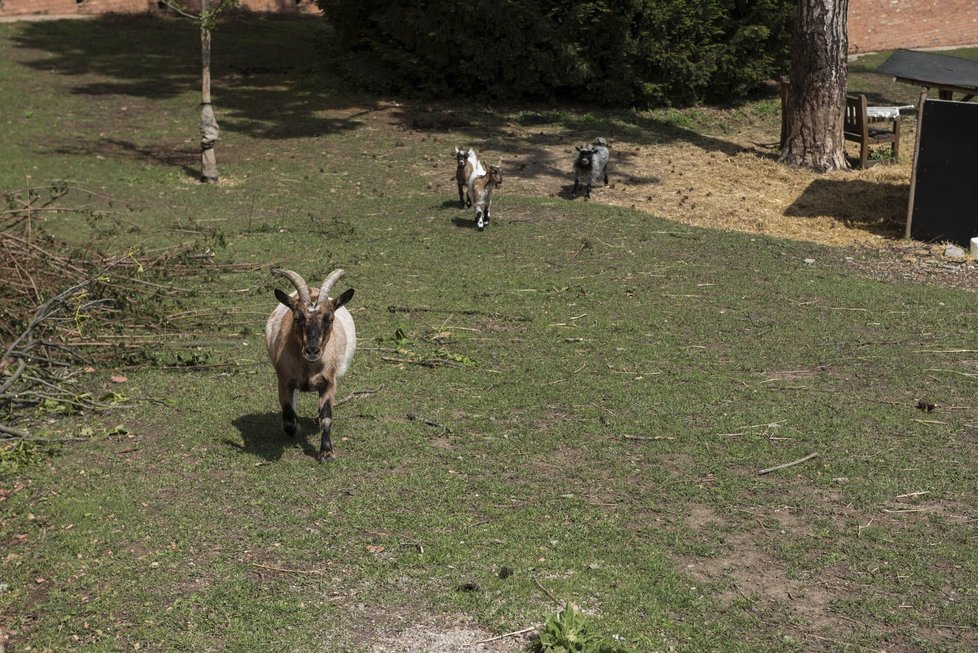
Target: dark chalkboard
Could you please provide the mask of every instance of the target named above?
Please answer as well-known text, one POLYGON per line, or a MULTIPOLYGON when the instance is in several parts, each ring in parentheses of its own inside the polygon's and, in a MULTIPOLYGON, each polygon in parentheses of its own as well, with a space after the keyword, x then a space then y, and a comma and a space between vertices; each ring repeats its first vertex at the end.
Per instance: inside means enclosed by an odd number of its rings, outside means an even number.
POLYGON ((967 247, 970 239, 978 235, 978 103, 935 100, 928 99, 923 104, 918 143, 919 149, 914 165, 913 203, 910 212, 911 235, 914 239, 929 241, 951 241, 967 247))

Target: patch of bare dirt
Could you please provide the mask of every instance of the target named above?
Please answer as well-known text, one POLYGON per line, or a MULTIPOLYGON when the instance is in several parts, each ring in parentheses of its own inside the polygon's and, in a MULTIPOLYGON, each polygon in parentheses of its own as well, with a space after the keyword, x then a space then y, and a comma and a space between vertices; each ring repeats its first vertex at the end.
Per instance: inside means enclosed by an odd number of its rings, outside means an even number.
POLYGON ((470 651, 488 653, 514 653, 525 650, 527 641, 525 634, 515 635, 495 639, 494 635, 476 626, 464 617, 442 616, 426 616, 422 621, 414 622, 398 621, 389 625, 376 639, 367 651, 371 653, 452 653, 459 651, 470 651))
MULTIPOLYGON (((691 503, 683 508, 685 524, 695 533, 720 533, 719 554, 712 557, 681 557, 676 560, 677 566, 699 582, 719 585, 717 597, 722 602, 746 601, 750 606, 750 610, 780 624, 794 639, 805 642, 805 651, 834 651, 853 646, 852 639, 871 632, 886 638, 886 651, 894 653, 915 651, 920 649, 901 629, 879 623, 864 623, 846 616, 832 606, 837 601, 856 598, 864 590, 852 575, 855 571, 840 567, 827 568, 814 575, 790 575, 782 562, 766 552, 765 544, 772 537, 804 538, 812 535, 811 526, 791 505, 773 509, 751 508, 738 511, 756 517, 756 528, 750 525, 738 525, 709 506, 691 503)), ((965 518, 961 515, 943 515, 937 506, 913 497, 904 497, 875 513, 867 514, 856 512, 837 492, 823 492, 824 503, 841 506, 830 516, 840 530, 851 529, 858 532, 873 527, 898 527, 901 519, 918 519, 920 515, 937 514, 942 517, 965 518)), ((918 629, 914 636, 943 646, 972 641, 974 634, 937 626, 918 629)), ((948 584, 943 593, 956 601, 958 589, 948 584)), ((912 594, 900 600, 913 603, 912 594)))
MULTIPOLYGON (((843 587, 834 587, 814 579, 798 579, 790 577, 782 564, 761 549, 756 534, 747 532, 727 532, 722 537, 722 554, 709 558, 685 558, 679 560, 680 566, 693 578, 701 582, 725 584, 729 587, 719 593, 719 600, 728 603, 738 599, 746 600, 758 609, 771 614, 782 614, 792 621, 803 624, 806 633, 823 633, 848 631, 852 626, 832 610, 832 602, 847 590, 843 587)), ((693 505, 688 507, 686 518, 687 525, 695 531, 708 527, 717 527, 729 531, 727 521, 707 506, 693 505)), ((784 531, 794 531, 800 522, 790 513, 777 512, 773 514, 784 531)))
POLYGON ((863 248, 854 251, 846 259, 846 266, 859 273, 884 281, 900 281, 917 284, 929 284, 955 288, 972 292, 978 292, 978 267, 975 260, 969 257, 954 257, 945 255, 946 248, 945 244, 929 245, 913 242, 891 243, 884 248, 871 249, 863 248))

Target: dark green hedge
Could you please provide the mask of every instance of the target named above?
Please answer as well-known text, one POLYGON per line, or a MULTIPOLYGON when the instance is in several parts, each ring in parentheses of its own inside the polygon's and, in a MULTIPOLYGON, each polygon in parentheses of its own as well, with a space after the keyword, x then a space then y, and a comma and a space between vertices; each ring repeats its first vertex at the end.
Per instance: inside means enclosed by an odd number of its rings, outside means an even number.
POLYGON ((360 86, 374 91, 411 93, 432 97, 472 95, 500 99, 574 99, 601 105, 640 106, 716 101, 742 96, 786 69, 795 0, 539 0, 316 0, 335 30, 340 48, 339 69, 360 86))

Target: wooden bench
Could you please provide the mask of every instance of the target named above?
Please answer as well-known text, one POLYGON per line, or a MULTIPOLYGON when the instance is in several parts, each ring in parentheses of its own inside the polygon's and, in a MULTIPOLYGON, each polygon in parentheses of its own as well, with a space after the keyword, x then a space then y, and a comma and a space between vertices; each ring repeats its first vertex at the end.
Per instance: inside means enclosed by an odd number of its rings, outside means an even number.
MULTIPOLYGON (((847 99, 844 120, 844 139, 860 143, 860 154, 857 162, 859 168, 868 168, 882 161, 897 161, 899 152, 900 128, 899 107, 869 107, 866 95, 849 95, 847 99), (869 159, 871 145, 891 144, 891 156, 886 159, 869 159), (892 125, 889 129, 880 127, 892 121, 892 125)), ((790 83, 785 80, 780 83, 781 119, 780 148, 783 149, 787 136, 787 103, 790 83)))
POLYGON ((895 162, 899 157, 900 124, 899 107, 869 107, 866 95, 847 95, 843 130, 845 139, 859 144, 858 168, 867 168, 883 161, 895 162), (890 144, 890 157, 883 159, 870 159, 870 146, 890 144))

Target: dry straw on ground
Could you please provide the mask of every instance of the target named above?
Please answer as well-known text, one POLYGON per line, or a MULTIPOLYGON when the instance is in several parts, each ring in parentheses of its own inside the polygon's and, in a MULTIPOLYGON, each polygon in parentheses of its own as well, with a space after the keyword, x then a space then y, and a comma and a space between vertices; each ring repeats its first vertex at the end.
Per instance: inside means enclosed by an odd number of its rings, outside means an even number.
MULTIPOLYGON (((614 142, 610 188, 599 189, 594 196, 596 202, 634 208, 683 224, 761 234, 837 246, 866 245, 876 247, 893 245, 902 237, 908 202, 911 167, 908 154, 895 164, 878 165, 866 170, 845 170, 820 175, 779 163, 777 148, 735 138, 722 142, 698 143, 682 141, 658 145, 638 145, 623 141, 614 142)), ((525 183, 517 177, 512 185, 513 190, 553 194, 553 182, 545 177, 532 177, 525 183)), ((541 165, 568 169, 573 154, 569 147, 552 149, 552 158, 541 165)), ((517 160, 516 165, 540 166, 542 162, 517 160)), ((907 134, 907 141, 912 143, 912 134, 907 134)))

